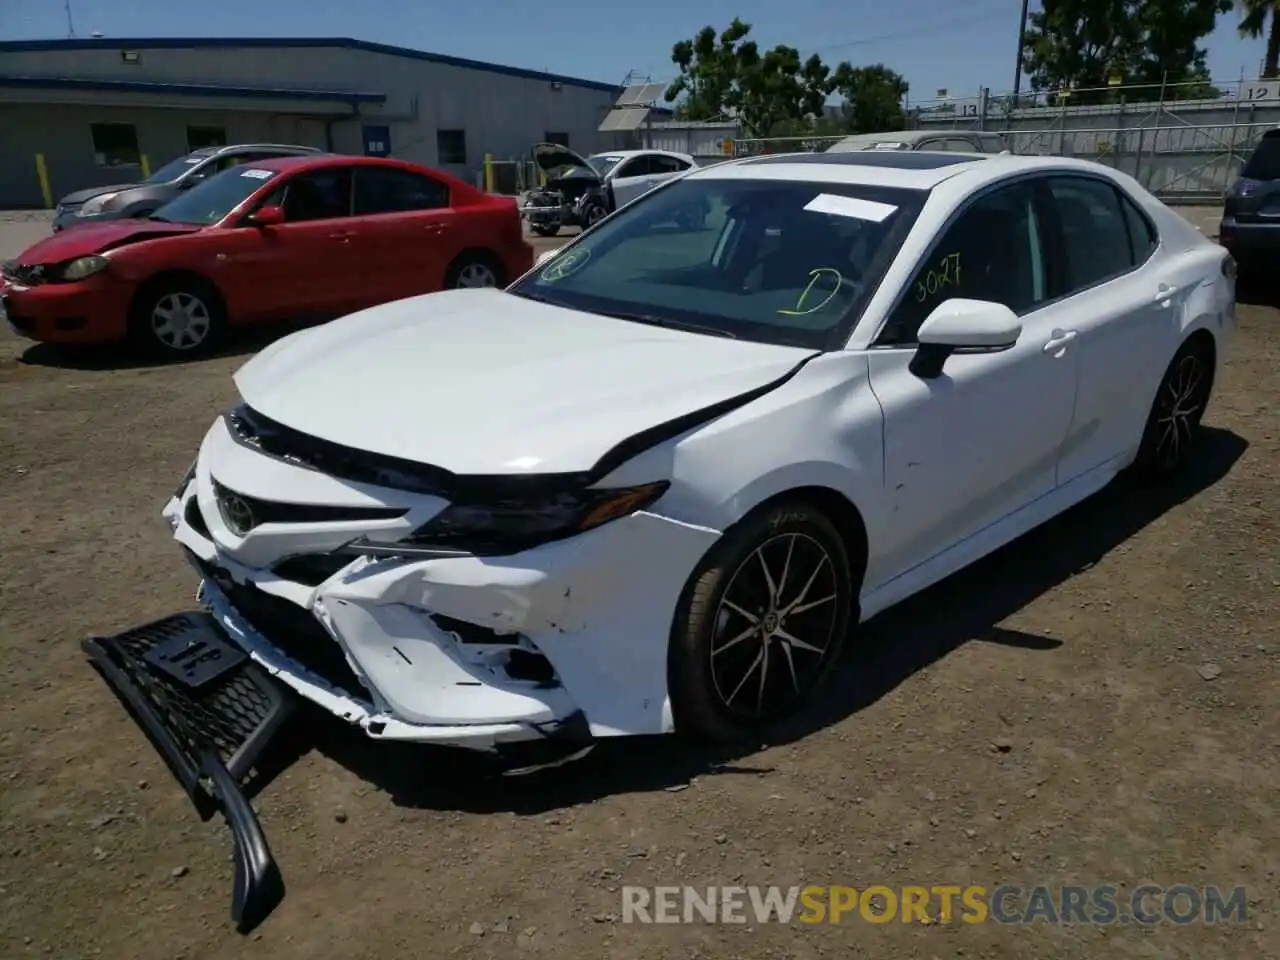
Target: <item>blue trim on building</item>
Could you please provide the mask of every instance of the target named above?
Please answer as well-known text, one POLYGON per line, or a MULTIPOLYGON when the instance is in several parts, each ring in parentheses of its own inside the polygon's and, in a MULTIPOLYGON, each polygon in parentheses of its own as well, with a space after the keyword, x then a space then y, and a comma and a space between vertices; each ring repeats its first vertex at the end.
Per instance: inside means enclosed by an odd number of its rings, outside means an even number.
POLYGON ((553 82, 576 87, 607 92, 622 92, 619 85, 416 50, 397 46, 348 38, 111 38, 10 41, 0 41, 0 53, 78 51, 94 49, 140 50, 155 49, 316 48, 337 48, 363 51, 515 77, 553 82))
POLYGON ((331 91, 323 90, 210 85, 202 84, 90 79, 57 77, 0 76, 0 88, 17 89, 69 90, 174 95, 180 96, 296 100, 316 102, 367 103, 384 103, 388 96, 384 93, 331 91))

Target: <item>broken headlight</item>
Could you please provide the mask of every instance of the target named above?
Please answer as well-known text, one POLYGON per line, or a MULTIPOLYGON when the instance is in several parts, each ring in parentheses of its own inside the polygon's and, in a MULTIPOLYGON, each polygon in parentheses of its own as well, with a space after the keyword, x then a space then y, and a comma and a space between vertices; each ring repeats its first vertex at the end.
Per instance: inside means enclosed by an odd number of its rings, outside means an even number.
POLYGON ((458 550, 473 554, 506 555, 579 534, 648 507, 659 499, 670 485, 665 481, 630 487, 606 489, 591 489, 553 494, 536 500, 504 501, 482 504, 452 504, 402 541, 403 545, 458 550))

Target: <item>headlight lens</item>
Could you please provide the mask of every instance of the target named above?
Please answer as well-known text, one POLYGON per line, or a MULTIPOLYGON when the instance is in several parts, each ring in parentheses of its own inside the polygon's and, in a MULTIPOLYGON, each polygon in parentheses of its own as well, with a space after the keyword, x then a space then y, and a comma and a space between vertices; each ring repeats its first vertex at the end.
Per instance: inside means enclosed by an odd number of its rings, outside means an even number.
POLYGON ((657 501, 669 487, 669 482, 663 481, 633 487, 604 489, 590 489, 551 495, 536 501, 508 501, 485 504, 453 504, 403 541, 406 545, 464 550, 473 554, 508 555, 546 543, 576 535, 641 510, 657 501))
POLYGON ((106 205, 119 194, 116 192, 108 192, 91 198, 84 203, 77 212, 77 217, 86 217, 102 213, 106 205))
POLYGON ((71 260, 61 268, 60 275, 64 281, 78 281, 105 270, 109 264, 109 260, 105 256, 93 255, 71 260))

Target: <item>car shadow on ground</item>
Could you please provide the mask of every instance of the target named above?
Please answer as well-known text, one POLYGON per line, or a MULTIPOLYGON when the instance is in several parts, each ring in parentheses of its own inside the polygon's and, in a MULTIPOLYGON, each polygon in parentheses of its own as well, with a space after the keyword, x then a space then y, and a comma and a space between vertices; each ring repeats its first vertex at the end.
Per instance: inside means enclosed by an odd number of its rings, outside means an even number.
POLYGON ((1250 273, 1241 273, 1237 280, 1236 295, 1237 304, 1243 305, 1276 308, 1280 308, 1280 281, 1252 272, 1250 273))
POLYGON ((985 642, 1051 654, 1062 641, 1001 626, 1004 621, 1043 594, 1085 570, 1161 516, 1222 480, 1248 447, 1248 441, 1227 430, 1206 427, 1200 459, 1175 482, 1151 487, 1123 476, 1095 496, 984 559, 863 625, 820 699, 799 720, 772 734, 767 744, 707 745, 675 737, 642 737, 600 741, 587 756, 558 767, 512 777, 509 768, 472 752, 398 744, 373 744, 360 732, 326 716, 307 727, 315 747, 405 807, 532 814, 587 802, 612 794, 680 789, 696 776, 765 776, 771 769, 744 761, 764 746, 790 743, 849 718, 967 642, 985 642))
POLYGON ((140 353, 123 344, 77 346, 47 343, 38 343, 26 349, 17 361, 26 365, 85 371, 131 370, 183 365, 230 357, 245 356, 256 353, 282 337, 322 322, 318 320, 293 320, 234 330, 217 348, 188 356, 153 356, 140 353))

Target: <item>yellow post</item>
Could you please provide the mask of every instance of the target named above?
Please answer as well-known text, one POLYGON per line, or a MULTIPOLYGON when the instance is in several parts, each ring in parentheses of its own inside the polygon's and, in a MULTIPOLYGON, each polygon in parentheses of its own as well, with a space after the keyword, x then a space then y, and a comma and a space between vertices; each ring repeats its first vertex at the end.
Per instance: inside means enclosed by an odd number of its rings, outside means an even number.
POLYGON ((54 205, 50 183, 44 153, 38 153, 35 157, 37 175, 43 198, 46 209, 52 209, 54 205))
POLYGON ((147 155, 143 154, 140 157, 140 163, 142 174, 144 179, 149 178, 150 172, 149 161, 147 155))
POLYGON ((494 171, 492 153, 486 153, 484 157, 484 182, 486 192, 494 192, 494 171))

